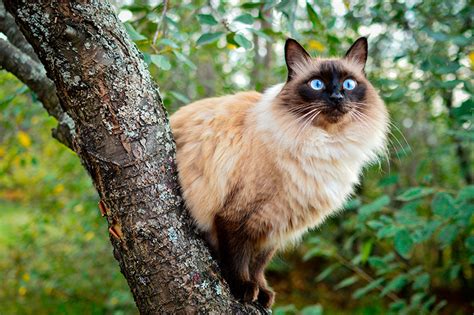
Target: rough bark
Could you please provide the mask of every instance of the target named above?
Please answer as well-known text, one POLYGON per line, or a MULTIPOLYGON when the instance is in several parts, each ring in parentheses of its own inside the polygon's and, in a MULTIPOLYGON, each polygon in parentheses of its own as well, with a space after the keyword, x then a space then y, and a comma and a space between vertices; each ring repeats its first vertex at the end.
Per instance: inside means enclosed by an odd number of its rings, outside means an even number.
POLYGON ((109 4, 104 1, 24 1, 4 0, 5 6, 14 17, 21 30, 45 67, 49 78, 54 82, 62 110, 73 119, 75 133, 71 144, 91 176, 97 190, 107 208, 106 219, 119 238, 111 237, 115 256, 130 287, 140 312, 144 314, 258 314, 266 312, 255 305, 243 305, 232 297, 205 245, 195 233, 190 219, 183 206, 176 175, 174 142, 159 94, 136 48, 129 39, 109 4))

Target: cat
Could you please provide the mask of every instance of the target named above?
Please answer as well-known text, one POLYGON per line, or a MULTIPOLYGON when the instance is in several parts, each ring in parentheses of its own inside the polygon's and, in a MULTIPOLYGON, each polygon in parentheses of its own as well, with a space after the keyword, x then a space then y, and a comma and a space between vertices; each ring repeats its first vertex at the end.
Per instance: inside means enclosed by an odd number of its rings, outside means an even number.
POLYGON ((285 59, 288 71, 287 81, 270 88, 262 94, 254 91, 200 100, 183 107, 171 116, 170 120, 177 148, 177 167, 185 203, 199 230, 204 233, 212 250, 216 252, 225 277, 234 295, 246 302, 257 301, 267 308, 272 306, 275 295, 265 280, 264 270, 276 250, 298 240, 305 231, 322 223, 324 219, 342 207, 358 182, 363 167, 376 159, 385 146, 389 117, 383 102, 364 74, 368 51, 367 39, 362 37, 356 40, 343 58, 312 58, 297 41, 288 38, 285 44, 285 59))

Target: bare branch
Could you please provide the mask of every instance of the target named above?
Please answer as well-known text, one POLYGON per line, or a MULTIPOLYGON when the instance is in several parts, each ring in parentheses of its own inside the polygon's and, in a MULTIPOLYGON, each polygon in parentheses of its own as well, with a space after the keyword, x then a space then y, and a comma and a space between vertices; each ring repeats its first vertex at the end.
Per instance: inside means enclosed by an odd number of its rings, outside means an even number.
POLYGON ((11 43, 31 58, 37 62, 40 62, 36 54, 31 46, 27 41, 21 32, 16 24, 14 19, 5 9, 2 0, 0 0, 0 32, 6 35, 10 43, 11 43))
POLYGON ((57 119, 59 123, 58 129, 53 131, 53 136, 68 147, 72 147, 72 140, 74 132, 74 123, 64 112, 61 108, 54 84, 51 80, 47 78, 45 69, 41 64, 35 61, 16 47, 6 40, 0 39, 0 66, 13 74, 30 88, 38 97, 49 114, 57 119))

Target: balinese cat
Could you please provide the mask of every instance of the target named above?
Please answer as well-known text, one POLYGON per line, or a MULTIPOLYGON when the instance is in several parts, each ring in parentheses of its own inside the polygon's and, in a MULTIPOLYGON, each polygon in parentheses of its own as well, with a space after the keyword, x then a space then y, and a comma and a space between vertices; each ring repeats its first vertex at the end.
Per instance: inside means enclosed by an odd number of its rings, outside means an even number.
POLYGON ((205 234, 211 247, 217 254, 226 279, 234 295, 246 302, 258 301, 268 309, 274 302, 274 293, 267 285, 264 275, 264 270, 275 251, 296 240, 308 229, 316 226, 341 207, 357 183, 363 166, 376 159, 385 146, 389 117, 383 102, 365 75, 364 71, 368 50, 367 38, 361 37, 354 43, 343 58, 312 58, 297 41, 288 38, 285 45, 285 56, 288 73, 287 81, 270 88, 262 94, 254 91, 201 100, 183 107, 170 117, 177 148, 177 163, 180 181, 186 204, 199 229, 205 234))

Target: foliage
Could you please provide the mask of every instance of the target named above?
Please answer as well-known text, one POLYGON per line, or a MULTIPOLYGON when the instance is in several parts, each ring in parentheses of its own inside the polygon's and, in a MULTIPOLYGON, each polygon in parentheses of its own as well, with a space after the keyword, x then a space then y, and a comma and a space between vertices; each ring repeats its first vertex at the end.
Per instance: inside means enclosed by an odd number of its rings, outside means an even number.
MULTIPOLYGON (((136 1, 117 10, 131 38, 135 41, 159 86, 170 113, 191 100, 248 89, 261 90, 286 78, 282 50, 286 36, 297 38, 313 55, 326 56, 341 55, 359 35, 369 35, 370 52, 367 73, 388 106, 393 124, 387 156, 382 162, 367 169, 356 195, 346 205, 346 210, 307 236, 301 247, 274 260, 269 271, 272 284, 278 293, 275 314, 311 314, 332 313, 365 314, 394 313, 467 313, 472 307, 474 251, 474 192, 472 169, 472 128, 473 88, 472 5, 465 1, 353 1, 222 1, 136 1)), ((8 271, 0 287, 0 313, 80 313, 134 313, 132 297, 112 257, 104 222, 98 217, 95 194, 89 180, 73 154, 52 140, 48 130, 54 126, 30 92, 6 73, 0 74, 0 269, 8 271)))

